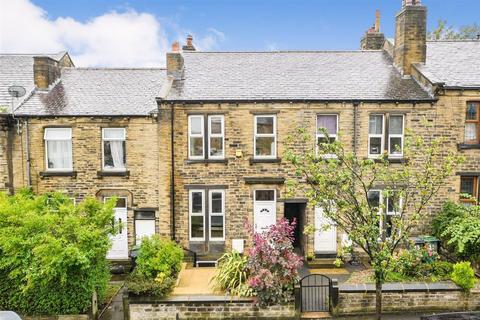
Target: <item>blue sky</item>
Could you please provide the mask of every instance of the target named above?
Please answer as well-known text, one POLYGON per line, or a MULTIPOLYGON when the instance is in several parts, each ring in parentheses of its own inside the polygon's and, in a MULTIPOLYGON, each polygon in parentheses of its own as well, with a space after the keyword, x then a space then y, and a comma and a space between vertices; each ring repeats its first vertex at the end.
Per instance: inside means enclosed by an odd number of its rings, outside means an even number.
MULTIPOLYGON (((380 8, 382 16, 382 29, 387 36, 393 36, 395 14, 400 8, 401 0, 242 0, 202 0, 178 1, 138 0, 129 2, 112 0, 90 1, 68 1, 34 0, 33 2, 47 11, 51 18, 70 16, 80 21, 84 21, 112 10, 121 11, 130 8, 140 12, 152 13, 163 22, 169 39, 176 36, 170 24, 174 24, 197 34, 201 34, 211 27, 225 34, 225 39, 214 48, 221 50, 268 50, 273 48, 282 50, 303 49, 358 49, 360 35, 373 23, 375 10, 380 8)), ((446 19, 450 24, 457 26, 480 21, 480 0, 424 0, 423 4, 429 8, 428 23, 430 29, 435 27, 438 19, 446 19)))
MULTIPOLYGON (((402 0, 177 0, 137 0, 128 2, 120 0, 0 0, 0 52, 23 53, 48 53, 68 50, 77 66, 128 67, 156 67, 165 65, 165 52, 169 50, 173 41, 178 40, 184 41, 186 34, 191 33, 198 49, 205 51, 336 50, 357 50, 363 33, 373 24, 376 8, 381 11, 381 29, 389 38, 394 36, 395 15, 400 9, 402 0)), ((422 0, 429 10, 428 17, 429 29, 434 29, 439 19, 445 19, 454 27, 480 22, 480 0, 422 0)))

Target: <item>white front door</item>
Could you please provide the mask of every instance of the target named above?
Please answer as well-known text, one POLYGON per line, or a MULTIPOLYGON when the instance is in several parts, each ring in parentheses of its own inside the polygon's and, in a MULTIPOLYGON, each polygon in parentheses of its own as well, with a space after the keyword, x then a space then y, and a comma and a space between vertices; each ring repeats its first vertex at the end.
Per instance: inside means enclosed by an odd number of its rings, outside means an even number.
POLYGON ((112 241, 112 246, 107 255, 107 259, 128 259, 128 245, 127 222, 127 198, 117 198, 117 203, 114 209, 114 226, 117 228, 118 232, 116 235, 111 237, 112 241))
POLYGON ((325 217, 323 211, 323 207, 315 207, 315 224, 314 245, 314 249, 315 253, 320 254, 337 254, 337 234, 336 227, 331 221, 331 220, 325 217))
POLYGON ((266 230, 272 225, 276 224, 276 197, 275 190, 274 189, 270 190, 254 190, 254 231, 258 233, 266 230))

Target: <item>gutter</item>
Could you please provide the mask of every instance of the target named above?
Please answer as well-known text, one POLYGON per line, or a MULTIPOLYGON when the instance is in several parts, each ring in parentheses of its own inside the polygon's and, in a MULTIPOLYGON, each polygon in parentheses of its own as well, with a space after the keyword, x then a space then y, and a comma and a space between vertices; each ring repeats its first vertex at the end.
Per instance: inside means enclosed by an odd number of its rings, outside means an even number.
POLYGON ((369 103, 432 103, 439 101, 437 98, 415 99, 223 99, 201 100, 176 100, 172 99, 166 100, 156 97, 157 101, 161 101, 165 103, 195 104, 236 103, 289 103, 293 102, 300 103, 369 103))

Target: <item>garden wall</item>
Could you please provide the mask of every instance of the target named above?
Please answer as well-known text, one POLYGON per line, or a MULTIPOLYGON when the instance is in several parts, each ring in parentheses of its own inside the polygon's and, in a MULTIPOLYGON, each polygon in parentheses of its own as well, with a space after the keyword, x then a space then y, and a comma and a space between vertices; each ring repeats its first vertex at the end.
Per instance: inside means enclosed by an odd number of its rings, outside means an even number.
MULTIPOLYGON (((383 305, 382 310, 385 312, 401 312, 446 311, 480 310, 480 286, 478 285, 468 294, 451 282, 437 282, 435 283, 388 283, 383 285, 383 305)), ((355 285, 347 284, 339 285, 338 304, 334 311, 338 314, 346 314, 373 313, 375 310, 375 289, 373 284, 361 284, 355 285)))
POLYGON ((282 306, 274 306, 263 309, 254 306, 252 299, 241 299, 235 298, 231 300, 227 297, 213 296, 188 296, 182 297, 178 296, 159 300, 146 299, 141 297, 131 297, 129 298, 130 320, 185 319, 292 319, 295 315, 295 309, 293 304, 282 306))

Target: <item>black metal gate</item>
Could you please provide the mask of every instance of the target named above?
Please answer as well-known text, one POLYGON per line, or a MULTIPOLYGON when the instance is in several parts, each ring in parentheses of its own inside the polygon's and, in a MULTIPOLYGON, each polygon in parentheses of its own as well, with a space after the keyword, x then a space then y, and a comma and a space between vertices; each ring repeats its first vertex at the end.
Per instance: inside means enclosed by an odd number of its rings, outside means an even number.
POLYGON ((332 282, 330 278, 326 276, 317 274, 312 274, 304 277, 300 280, 301 311, 302 312, 309 312, 330 311, 330 291, 332 282))

